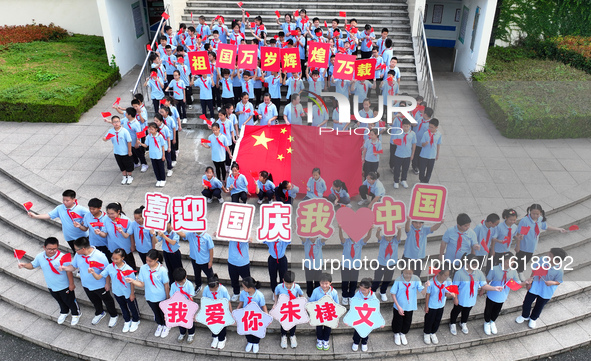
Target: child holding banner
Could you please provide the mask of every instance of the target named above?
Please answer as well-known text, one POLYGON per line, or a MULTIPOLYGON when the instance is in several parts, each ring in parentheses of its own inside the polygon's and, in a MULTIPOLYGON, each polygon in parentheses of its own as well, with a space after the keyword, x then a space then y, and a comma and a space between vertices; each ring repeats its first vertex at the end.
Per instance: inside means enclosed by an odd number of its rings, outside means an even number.
MULTIPOLYGON (((240 300, 238 304, 237 309, 239 309, 247 305, 251 302, 255 302, 259 305, 263 312, 267 313, 267 308, 264 296, 262 292, 258 290, 260 287, 260 282, 256 281, 251 277, 247 277, 242 280, 242 285, 243 289, 240 294, 240 300)), ((258 353, 259 347, 260 338, 252 335, 246 335, 247 345, 245 351, 248 352, 258 353)))
MULTIPOLYGON (((207 281, 208 283, 203 290, 202 297, 206 297, 215 300, 222 299, 226 299, 230 301, 230 297, 226 287, 220 284, 217 274, 212 275, 214 276, 209 277, 207 281)), ((212 334, 212 342, 210 346, 211 348, 224 349, 226 341, 226 326, 217 334, 212 334)), ((228 301, 229 312, 232 312, 232 305, 228 301)))
MULTIPOLYGON (((371 290, 372 280, 371 278, 363 278, 359 284, 359 290, 355 293, 354 298, 365 300, 377 299, 375 292, 371 290)), ((369 336, 362 338, 355 329, 353 337, 352 351, 358 351, 360 343, 363 352, 368 352, 368 344, 367 346, 369 336)))
MULTIPOLYGON (((311 297, 309 298, 309 302, 315 302, 320 300, 323 296, 327 295, 331 297, 335 303, 339 303, 338 296, 338 292, 331 286, 332 280, 332 276, 327 273, 323 273, 320 277, 320 286, 315 289, 314 290, 311 297)), ((326 326, 316 326, 316 330, 317 342, 316 346, 318 350, 322 350, 327 351, 330 349, 330 342, 331 328, 326 326)))
MULTIPOLYGON (((295 273, 289 270, 285 272, 283 279, 283 283, 276 286, 274 290, 274 296, 275 304, 277 303, 279 295, 284 294, 289 295, 291 300, 304 295, 300 287, 295 281, 295 273)), ((295 335, 296 325, 289 330, 286 330, 281 327, 281 340, 280 344, 281 348, 286 349, 287 347, 287 335, 289 332, 290 340, 290 344, 291 348, 297 348, 297 340, 295 335)))
MULTIPOLYGON (((192 301, 195 294, 195 288, 192 282, 187 280, 187 274, 184 268, 180 267, 173 270, 174 282, 170 287, 170 294, 173 295, 177 292, 179 292, 188 300, 192 301)), ((179 331, 180 333, 177 339, 177 342, 182 343, 188 330, 187 343, 189 344, 193 343, 195 334, 195 322, 193 322, 193 327, 187 330, 186 328, 179 326, 179 331)))

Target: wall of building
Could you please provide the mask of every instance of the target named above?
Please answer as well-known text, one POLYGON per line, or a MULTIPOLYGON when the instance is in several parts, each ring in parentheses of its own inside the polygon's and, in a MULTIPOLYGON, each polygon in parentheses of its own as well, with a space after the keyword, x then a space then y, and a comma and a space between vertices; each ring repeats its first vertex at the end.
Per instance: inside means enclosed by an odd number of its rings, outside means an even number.
POLYGON ((408 10, 411 27, 412 36, 414 37, 418 36, 418 16, 417 18, 419 12, 423 12, 425 8, 426 0, 408 0, 407 2, 408 6, 408 10))
POLYGON ((24 25, 33 23, 47 25, 53 22, 54 24, 62 27, 71 32, 90 35, 95 35, 102 36, 103 34, 99 17, 96 0, 61 0, 57 1, 37 0, 20 0, 16 1, 2 1, 2 18, 0 25, 24 25))
POLYGON ((434 0, 432 1, 427 1, 427 9, 426 16, 424 20, 425 30, 427 37, 428 45, 436 47, 445 47, 454 48, 458 30, 459 32, 460 21, 456 21, 456 12, 459 8, 461 15, 462 2, 457 0, 450 0, 440 1, 434 0), (433 18, 434 11, 437 6, 443 6, 443 10, 440 22, 434 24, 433 20, 439 20, 433 18))

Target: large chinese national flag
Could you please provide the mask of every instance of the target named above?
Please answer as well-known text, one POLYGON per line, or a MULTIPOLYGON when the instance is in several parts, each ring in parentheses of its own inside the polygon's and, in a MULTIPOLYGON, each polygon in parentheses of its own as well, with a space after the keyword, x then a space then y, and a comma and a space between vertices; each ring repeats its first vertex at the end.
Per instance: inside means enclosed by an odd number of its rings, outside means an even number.
POLYGON ((344 181, 348 188, 350 196, 358 195, 358 189, 362 182, 361 148, 363 144, 363 137, 359 135, 352 135, 333 132, 319 134, 319 128, 305 125, 275 125, 273 126, 245 126, 242 131, 242 136, 235 150, 235 161, 239 164, 241 173, 249 179, 249 191, 254 194, 256 187, 254 183, 259 178, 252 175, 263 170, 270 172, 273 176, 275 186, 284 180, 289 180, 300 189, 299 193, 306 193, 306 183, 311 176, 313 168, 321 168, 321 177, 325 180, 328 190, 336 178, 344 181))

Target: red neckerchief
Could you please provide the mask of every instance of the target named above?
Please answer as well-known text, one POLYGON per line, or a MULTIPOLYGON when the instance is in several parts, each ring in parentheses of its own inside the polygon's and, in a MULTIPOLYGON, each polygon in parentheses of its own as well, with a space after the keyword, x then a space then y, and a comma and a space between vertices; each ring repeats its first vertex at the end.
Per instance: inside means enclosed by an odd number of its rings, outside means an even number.
POLYGON ((200 252, 200 238, 201 238, 200 236, 196 234, 198 245, 198 252, 200 252))
POLYGON ((355 242, 352 242, 350 251, 352 260, 355 256, 355 252, 354 245, 355 247, 355 242))
POLYGON ((202 80, 203 86, 206 87, 204 88, 208 90, 208 88, 204 80, 203 81, 203 77, 201 77, 201 82, 202 80))
POLYGON ((177 281, 176 283, 175 281, 175 283, 179 289, 179 292, 187 298, 187 299, 192 300, 192 296, 190 296, 187 292, 186 293, 183 289, 184 286, 180 286, 177 281))
POLYGON ((115 270, 116 270, 117 274, 117 279, 126 287, 127 287, 123 277, 122 269, 121 271, 116 265, 114 261, 112 264, 112 265, 115 270))
POLYGON ((373 297, 373 293, 374 293, 370 288, 370 292, 368 297, 363 296, 363 295, 360 290, 360 293, 363 297, 364 300, 368 300, 372 295, 373 297))
POLYGON ((275 241, 274 244, 274 250, 276 254, 276 259, 277 263, 279 263, 278 250, 277 246, 277 242, 278 242, 280 241, 275 241))
POLYGON ((211 293, 215 301, 216 299, 217 301, 217 293, 219 292, 215 291, 215 292, 212 291, 211 293))
POLYGON ((420 231, 422 230, 418 229, 420 230, 415 230, 415 235, 417 248, 421 249, 420 248, 420 231))
POLYGON ((403 138, 403 142, 405 146, 407 143, 407 137, 408 133, 405 133, 403 138))
POLYGON ((512 228, 510 227, 508 227, 508 233, 503 242, 502 243, 507 245, 508 246, 509 246, 512 240, 512 228))
POLYGON ((457 252, 461 249, 463 240, 462 233, 458 232, 457 231, 458 235, 457 244, 455 253, 457 257, 457 252))
POLYGON ((160 149, 159 143, 158 142, 156 136, 153 136, 153 139, 157 149, 160 149))
POLYGON ((434 133, 431 133, 431 132, 429 129, 428 132, 430 139, 430 145, 433 146, 434 142, 434 133))
POLYGON ((144 228, 143 226, 139 226, 139 236, 141 243, 142 244, 143 244, 144 236, 144 228))
POLYGON ((285 285, 285 282, 283 282, 283 286, 285 290, 286 289, 289 295, 289 297, 290 301, 297 298, 296 297, 292 292, 291 289, 287 289, 285 285))
POLYGON ((474 295, 474 279, 472 274, 468 274, 470 277, 470 297, 473 297, 474 295))
POLYGON ((403 284, 406 288, 406 293, 407 301, 411 301, 409 299, 409 289, 412 284, 412 282, 410 282, 407 284, 403 282, 403 284))
POLYGON ((392 241, 388 241, 387 248, 386 246, 385 253, 385 258, 387 259, 393 254, 393 250, 392 245, 393 239, 392 241))
POLYGON ((267 115, 268 111, 268 104, 265 105, 264 115, 267 115))
POLYGON ((439 290, 439 295, 438 299, 441 303, 443 297, 443 293, 444 285, 443 283, 439 285, 437 285, 436 278, 437 277, 433 277, 433 281, 436 288, 437 287, 439 290))
POLYGON ((308 255, 309 255, 310 259, 313 261, 315 258, 313 250, 314 250, 315 242, 311 242, 311 243, 308 255))
POLYGON ((61 273, 53 266, 54 265, 50 262, 58 258, 60 254, 60 253, 59 249, 56 254, 53 258, 45 258, 48 262, 51 269, 54 273, 59 275, 61 273))
POLYGON ((236 242, 237 249, 241 257, 243 257, 242 250, 241 252, 240 242, 236 242))
POLYGON ((157 287, 153 279, 153 273, 157 272, 158 270, 159 269, 153 270, 149 269, 149 274, 150 280, 153 285, 153 286, 157 288, 157 287))
MULTIPOLYGON (((169 253, 173 253, 172 249, 171 249, 170 245, 167 240, 163 237, 162 237, 169 251, 169 253)), ((166 233, 164 233, 164 236, 166 236, 166 233)))

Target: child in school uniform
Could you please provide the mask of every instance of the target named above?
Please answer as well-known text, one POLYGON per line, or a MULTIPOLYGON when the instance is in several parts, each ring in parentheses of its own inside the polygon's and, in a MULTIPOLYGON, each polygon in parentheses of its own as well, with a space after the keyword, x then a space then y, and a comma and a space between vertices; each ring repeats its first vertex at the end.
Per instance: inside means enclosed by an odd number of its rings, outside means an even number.
MULTIPOLYGON (((364 300, 368 300, 377 299, 375 292, 371 288, 372 282, 373 282, 371 278, 363 278, 359 283, 359 288, 353 297, 359 299, 364 300)), ((355 329, 353 337, 352 351, 358 351, 360 343, 361 345, 361 349, 364 353, 368 351, 368 342, 369 336, 362 338, 355 329)))
POLYGON ((190 256, 195 278, 196 294, 201 290, 202 281, 201 283, 201 272, 205 273, 206 279, 214 275, 212 267, 213 262, 214 244, 211 236, 205 232, 199 234, 195 232, 187 232, 179 231, 178 233, 181 238, 186 239, 189 243, 190 252, 189 256, 190 256))
MULTIPOLYGON (((488 291, 484 313, 484 331, 486 335, 497 334, 498 331, 495 322, 502 308, 503 304, 506 300, 511 289, 506 285, 508 281, 512 279, 519 284, 520 282, 516 269, 511 269, 511 265, 514 255, 510 252, 506 252, 504 255, 503 261, 496 265, 488 272, 487 279, 488 283, 492 286, 498 286, 502 287, 502 291, 488 291)), ((484 291, 481 291, 481 295, 483 295, 484 291)))
POLYGON ((444 234, 440 246, 440 258, 453 264, 458 263, 465 255, 474 254, 474 252, 480 248, 474 231, 470 229, 471 221, 470 217, 464 213, 460 213, 456 219, 457 223, 456 226, 448 228, 444 234))
MULTIPOLYGON (((251 277, 247 277, 242 280, 242 287, 243 289, 240 294, 240 300, 238 304, 237 309, 239 309, 247 305, 251 302, 255 302, 259 305, 263 312, 267 313, 267 308, 264 296, 262 292, 258 290, 260 287, 260 282, 256 281, 251 277)), ((246 335, 247 345, 245 351, 248 352, 258 353, 259 347, 260 338, 252 335, 246 335)))
MULTIPOLYGON (((328 112, 314 104, 309 112, 311 111, 312 115, 311 120, 312 118, 312 122, 311 126, 316 127, 321 127, 325 126, 328 122, 329 118, 328 112)), ((310 119, 309 116, 308 119, 310 119)))
MULTIPOLYGON (((421 141, 424 134, 428 132, 429 127, 429 123, 433 116, 434 112, 433 108, 425 107, 423 111, 416 111, 414 117, 417 123, 413 128, 417 138, 417 145, 416 145, 412 163, 413 172, 418 175, 419 173, 419 156, 422 150, 422 145, 421 141)), ((417 97, 417 102, 419 101, 419 97, 417 97)))
POLYGON ((343 246, 343 250, 342 254, 343 258, 343 264, 341 269, 342 295, 342 305, 347 306, 351 297, 353 297, 356 289, 359 276, 359 271, 361 263, 362 248, 369 240, 371 238, 372 230, 370 229, 365 237, 357 241, 352 240, 350 237, 345 238, 341 227, 339 224, 339 237, 340 241, 343 246), (359 263, 354 262, 359 259, 359 263))
POLYGON ((291 99, 291 102, 285 106, 283 113, 283 117, 286 124, 302 125, 303 123, 302 117, 306 115, 300 102, 300 95, 297 93, 293 93, 289 99, 291 99))
POLYGON ((164 102, 159 111, 160 115, 162 115, 163 121, 161 132, 165 128, 167 128, 170 136, 170 147, 169 152, 167 152, 167 170, 168 168, 167 175, 169 178, 173 173, 173 169, 176 165, 176 161, 178 148, 178 132, 179 126, 176 120, 172 117, 172 113, 170 108, 164 104, 168 102, 165 97, 164 102))
MULTIPOLYGON (((226 299, 230 301, 230 297, 226 287, 220 284, 217 274, 212 275, 214 276, 209 277, 207 281, 209 283, 203 288, 202 298, 205 297, 215 300, 222 299, 226 299)), ((210 346, 211 348, 224 349, 226 342, 226 326, 217 334, 212 334, 212 342, 210 346)), ((232 312, 232 304, 228 302, 229 311, 232 312)))
MULTIPOLYGON (((173 97, 176 101, 178 105, 180 112, 180 118, 185 119, 186 117, 186 93, 185 89, 187 86, 183 80, 181 80, 181 75, 180 71, 175 69, 173 72, 173 79, 165 90, 167 93, 170 89, 173 93, 173 97)), ((202 95, 200 92, 200 96, 202 95)))
MULTIPOLYGON (((315 289, 309 299, 309 302, 315 302, 319 300, 326 295, 331 296, 335 303, 339 303, 338 296, 338 292, 331 286, 332 280, 332 276, 327 273, 323 273, 320 277, 320 286, 315 289)), ((331 328, 326 326, 316 326, 317 345, 316 346, 318 350, 323 350, 328 351, 330 348, 330 342, 331 328)))
POLYGON ((121 309, 123 318, 125 322, 122 331, 124 333, 136 331, 140 323, 139 313, 139 309, 136 298, 133 284, 127 284, 124 278, 128 277, 135 280, 134 270, 125 262, 126 254, 125 249, 119 248, 113 252, 112 257, 113 263, 108 264, 105 269, 98 273, 93 268, 89 268, 89 271, 96 280, 109 277, 111 284, 111 290, 115 298, 121 309))
POLYGON ((284 179, 275 189, 275 200, 284 204, 292 204, 293 199, 295 199, 299 191, 299 187, 295 186, 290 182, 284 179))
POLYGON ((213 108, 213 82, 211 77, 208 73, 208 75, 197 75, 193 81, 193 84, 199 87, 199 95, 202 111, 202 112, 208 119, 214 117, 213 108), (209 117, 207 111, 209 108, 209 117))
POLYGON ((157 112, 159 108, 159 104, 160 100, 164 98, 164 94, 163 90, 164 88, 164 84, 158 76, 157 71, 152 71, 150 77, 146 79, 145 84, 144 82, 144 87, 149 87, 150 91, 150 96, 152 100, 154 109, 157 112))
POLYGON ((172 167, 172 156, 173 150, 172 145, 173 133, 171 129, 165 124, 165 120, 162 114, 158 113, 154 115, 154 121, 158 127, 160 135, 162 136, 167 143, 167 147, 165 151, 164 150, 164 154, 166 161, 166 167, 169 171, 164 175, 169 176, 172 174, 173 165, 172 167))
POLYGON ((106 136, 102 138, 105 142, 110 139, 113 146, 113 151, 116 161, 123 176, 121 184, 124 185, 132 183, 133 179, 132 173, 134 169, 132 154, 132 148, 131 137, 128 131, 121 126, 121 119, 117 116, 112 116, 111 121, 113 128, 107 132, 106 136))
POLYGON ((432 226, 424 226, 424 222, 420 221, 412 221, 408 217, 405 226, 406 239, 402 258, 408 262, 410 260, 415 260, 416 267, 409 266, 414 269, 414 274, 419 277, 420 277, 422 269, 422 262, 426 256, 427 236, 438 230, 444 222, 443 220, 439 223, 432 226))
POLYGON ((137 279, 125 278, 126 282, 131 283, 137 287, 143 287, 146 301, 154 314, 154 320, 158 326, 153 336, 164 338, 168 336, 170 329, 166 327, 164 314, 159 306, 160 302, 170 298, 170 289, 167 269, 161 264, 162 256, 157 250, 153 249, 148 252, 146 259, 146 263, 140 269, 137 279))
POLYGON ((31 270, 40 266, 43 273, 46 284, 52 296, 58 303, 60 310, 60 314, 57 320, 58 325, 63 324, 70 313, 72 315, 71 324, 73 326, 77 325, 81 315, 75 294, 75 288, 73 274, 70 272, 58 271, 61 259, 66 253, 59 252, 59 243, 57 238, 53 237, 45 238, 43 247, 44 251, 36 255, 31 263, 25 263, 19 262, 18 265, 19 270, 23 268, 31 270))
POLYGON ((568 232, 564 228, 554 227, 547 224, 545 213, 540 204, 533 204, 526 210, 527 216, 519 221, 517 233, 521 234, 525 233, 522 239, 517 241, 515 250, 518 261, 518 266, 517 270, 522 281, 526 279, 523 273, 531 259, 537 247, 541 231, 547 230, 556 231, 562 233, 568 232), (525 226, 530 228, 526 233, 524 230, 525 226), (525 262, 521 261, 525 257, 525 262))
POLYGON ((407 267, 403 271, 400 277, 396 279, 391 289, 391 292, 394 303, 394 309, 392 323, 392 330, 394 334, 395 345, 407 345, 408 343, 406 336, 410 328, 414 311, 417 309, 417 293, 421 292, 424 296, 430 284, 428 280, 423 287, 419 277, 413 274, 413 270, 407 267))
POLYGON ((357 105, 358 109, 362 109, 364 105, 363 104, 368 97, 367 95, 370 89, 376 89, 376 83, 371 84, 373 83, 369 80, 365 80, 359 81, 355 79, 351 81, 351 86, 350 90, 354 101, 356 96, 357 100, 357 105))
POLYGON ((447 297, 458 297, 453 293, 448 292, 445 288, 452 284, 449 278, 450 273, 450 269, 444 265, 435 276, 433 276, 427 287, 426 285, 425 304, 425 311, 423 333, 424 331, 424 340, 425 344, 438 344, 439 341, 436 335, 442 318, 447 297))
POLYGON ((240 100, 242 97, 242 93, 247 93, 249 96, 249 98, 254 98, 254 78, 249 70, 240 70, 239 73, 239 77, 241 80, 241 95, 240 100))
POLYGON ((126 252, 126 257, 125 261, 134 269, 136 269, 135 259, 131 250, 136 248, 130 237, 131 232, 129 228, 131 222, 127 216, 123 213, 120 203, 111 203, 106 206, 106 212, 107 218, 105 223, 104 232, 99 233, 101 236, 105 236, 107 240, 107 247, 111 253, 118 248, 123 248, 126 252))
POLYGON ((146 264, 146 256, 150 249, 154 249, 158 241, 156 240, 155 231, 144 227, 143 211, 146 207, 142 206, 134 210, 134 219, 129 226, 128 231, 130 235, 130 239, 133 243, 138 254, 143 263, 146 264))
POLYGON ((238 129, 242 129, 243 125, 254 125, 254 108, 253 104, 249 102, 250 97, 245 91, 242 95, 241 101, 236 105, 236 111, 235 113, 238 117, 238 129))
POLYGON ((259 125, 263 126, 268 125, 274 125, 278 117, 278 109, 275 104, 271 103, 271 96, 269 93, 265 93, 263 97, 263 103, 259 104, 258 111, 259 125))
POLYGON ((239 74, 239 70, 237 64, 236 64, 235 68, 231 75, 230 75, 232 79, 233 93, 233 101, 230 102, 230 104, 237 104, 240 100, 240 96, 242 92, 242 85, 241 83, 243 79, 242 78, 239 74))
MULTIPOLYGON (((193 283, 187 280, 187 274, 184 268, 180 267, 173 271, 174 282, 170 285, 170 295, 174 295, 176 292, 180 292, 188 300, 192 301, 196 293, 193 283)), ((179 326, 179 331, 180 333, 177 339, 177 342, 182 343, 187 335, 187 343, 189 344, 193 343, 195 335, 195 321, 192 328, 188 329, 179 326)))
POLYGON ((387 300, 387 289, 392 281, 394 272, 398 259, 398 245, 401 239, 401 227, 397 227, 397 234, 394 236, 390 236, 382 235, 382 229, 378 228, 376 232, 376 236, 379 245, 377 258, 379 266, 374 272, 373 281, 371 285, 371 291, 375 293, 380 288, 381 301, 386 302, 387 300))
POLYGON ((495 213, 491 213, 480 224, 475 227, 474 232, 476 233, 477 239, 481 248, 475 252, 475 254, 479 262, 484 273, 488 274, 488 270, 492 267, 490 260, 488 258, 493 246, 492 240, 497 237, 497 231, 496 227, 500 224, 500 217, 495 213))
POLYGON ((299 237, 304 247, 304 251, 303 268, 305 273, 306 285, 306 292, 308 297, 311 297, 314 289, 318 287, 323 268, 323 257, 322 248, 325 244, 325 240, 319 237, 315 239, 299 237))
POLYGON ((286 256, 286 252, 287 248, 290 244, 290 242, 286 242, 279 240, 273 241, 268 241, 262 242, 268 246, 269 257, 267 261, 270 280, 270 285, 272 290, 274 290, 278 283, 278 278, 279 276, 279 281, 283 280, 287 271, 288 265, 288 261, 286 256))
POLYGON ((163 256, 164 262, 168 271, 168 279, 174 279, 173 274, 174 270, 178 268, 182 268, 182 258, 180 250, 180 238, 178 233, 173 231, 172 226, 170 222, 167 222, 166 232, 158 231, 156 233, 156 237, 157 241, 162 243, 163 256))
POLYGON ((457 317, 461 314, 460 326, 463 333, 468 335, 469 331, 467 325, 467 321, 469 317, 471 309, 476 303, 479 289, 486 291, 494 291, 503 292, 503 286, 492 286, 488 284, 484 275, 478 268, 478 263, 474 254, 470 254, 465 257, 464 267, 454 273, 453 280, 453 285, 458 285, 459 294, 454 300, 454 306, 450 314, 450 331, 453 336, 457 335, 457 331, 456 327, 457 317))
POLYGON ((306 73, 309 86, 309 87, 308 91, 315 94, 319 94, 323 91, 325 87, 325 83, 323 78, 320 75, 320 74, 319 70, 312 70, 311 73, 309 68, 306 68, 306 73))
POLYGON ((386 109, 388 103, 394 95, 398 94, 398 85, 394 79, 395 75, 395 71, 388 71, 385 75, 380 85, 382 92, 383 100, 383 104, 386 109))
POLYGON ((273 201, 275 185, 274 186, 273 179, 272 175, 266 171, 261 171, 259 174, 259 178, 256 184, 257 189, 256 192, 259 199, 257 203, 261 205, 266 197, 269 203, 273 201))
POLYGON ((234 162, 231 166, 231 173, 226 181, 226 187, 223 188, 224 192, 231 194, 231 201, 234 203, 238 203, 241 201, 246 204, 247 198, 250 194, 248 191, 248 179, 244 175, 240 173, 240 169, 238 164, 234 162))
POLYGON ((226 153, 224 163, 227 174, 230 170, 231 160, 231 154, 234 148, 234 144, 237 140, 236 137, 235 130, 233 122, 229 118, 234 114, 229 110, 232 109, 233 111, 233 107, 231 103, 223 104, 221 109, 218 114, 218 118, 215 123, 220 125, 220 131, 224 136, 225 140, 225 144, 229 149, 231 151, 226 153))
MULTIPOLYGON (((231 104, 235 104, 234 99, 234 95, 232 87, 232 79, 230 79, 231 71, 228 69, 218 69, 218 75, 219 83, 221 87, 222 91, 221 98, 221 103, 224 104, 230 103, 231 104)), ((212 117, 213 119, 213 114, 212 117)))
POLYGON ((382 145, 379 139, 378 130, 374 128, 370 130, 369 134, 369 138, 364 143, 363 147, 361 148, 362 152, 363 166, 363 173, 364 179, 370 172, 377 172, 379 165, 379 157, 383 152, 382 145))
POLYGON ((204 188, 201 193, 203 196, 207 198, 207 203, 211 203, 214 197, 218 199, 219 203, 223 203, 222 193, 223 183, 219 179, 214 176, 214 172, 213 167, 209 166, 206 169, 205 173, 202 177, 202 184, 204 188))
POLYGON ((506 253, 510 251, 511 245, 514 239, 516 240, 520 240, 524 237, 517 232, 517 225, 515 225, 517 218, 517 212, 513 209, 504 209, 502 215, 503 221, 496 228, 496 235, 492 239, 490 252, 493 257, 493 265, 497 265, 499 261, 506 253))
POLYGON ((434 118, 429 121, 429 127, 427 132, 423 134, 420 142, 422 148, 419 157, 419 179, 421 183, 429 183, 436 159, 438 161, 440 150, 440 146, 442 143, 442 137, 438 130, 439 123, 438 119, 434 118))
POLYGON ((108 249, 106 237, 101 237, 100 232, 105 230, 104 225, 109 220, 105 212, 101 210, 103 204, 102 200, 95 198, 89 199, 88 206, 89 212, 85 214, 83 218, 80 222, 74 221, 74 226, 83 231, 87 231, 89 235, 89 239, 91 246, 95 247, 105 254, 108 260, 111 256, 111 254, 108 249), (101 227, 98 223, 104 223, 101 227))
MULTIPOLYGON (((294 299, 297 297, 303 296, 303 293, 300 287, 295 281, 295 273, 291 271, 286 271, 283 278, 283 283, 276 286, 274 290, 274 295, 275 305, 278 300, 279 295, 284 294, 289 295, 290 299, 294 299)), ((295 335, 296 325, 289 330, 286 330, 281 327, 281 340, 280 344, 281 348, 286 349, 287 347, 287 335, 289 332, 290 340, 290 344, 291 348, 297 348, 297 339, 295 335)))
POLYGON ((301 73, 293 73, 292 76, 284 80, 282 85, 287 86, 287 92, 286 99, 291 99, 291 96, 295 94, 299 94, 303 89, 304 91, 304 84, 302 79, 301 78, 301 73))
POLYGON ((382 183, 379 179, 379 172, 370 172, 366 175, 365 180, 359 188, 359 192, 362 200, 358 202, 358 205, 363 206, 367 204, 370 209, 377 202, 385 195, 385 189, 382 183), (367 199, 371 197, 371 200, 367 199))
POLYGON ((324 193, 327 189, 325 181, 321 177, 321 172, 319 168, 314 168, 312 172, 312 177, 310 177, 306 185, 307 187, 307 192, 304 200, 316 198, 322 198, 324 193))
POLYGON ((399 189, 399 181, 403 188, 408 188, 407 177, 409 167, 413 157, 417 141, 415 133, 410 130, 411 126, 409 119, 402 119, 402 132, 391 134, 390 157, 394 161, 392 161, 394 172, 394 188, 399 189), (401 145, 395 145, 396 139, 401 145))
POLYGON ((331 194, 326 198, 336 206, 346 206, 350 207, 350 198, 346 184, 342 181, 338 179, 335 179, 330 189, 331 194))
POLYGON ((145 148, 149 148, 149 156, 151 160, 153 170, 157 181, 156 183, 156 187, 163 187, 166 182, 166 175, 164 161, 165 163, 165 154, 168 148, 168 143, 160 133, 158 125, 154 122, 149 124, 148 129, 149 134, 146 138, 146 142, 140 145, 145 148))
MULTIPOLYGON (((208 137, 209 144, 203 142, 200 144, 204 147, 212 150, 212 161, 216 169, 216 174, 218 178, 223 182, 226 178, 226 169, 225 167, 226 153, 231 157, 231 152, 228 146, 228 140, 225 135, 221 134, 220 127, 220 123, 212 123, 212 130, 213 134, 208 137)), ((222 113, 220 113, 220 117, 225 119, 225 115, 222 113)))
POLYGON ((126 119, 121 125, 126 127, 129 133, 131 138, 132 152, 132 159, 134 164, 134 168, 140 167, 147 170, 147 162, 145 156, 145 150, 141 146, 141 139, 145 137, 145 131, 138 118, 142 118, 138 114, 137 110, 132 107, 128 107, 125 112, 126 119))
POLYGON ((551 248, 547 255, 547 259, 543 259, 538 263, 532 265, 532 274, 526 282, 526 286, 528 290, 523 302, 522 310, 522 314, 516 318, 516 323, 522 323, 528 319, 528 326, 532 329, 536 327, 536 322, 546 304, 552 297, 556 289, 563 281, 564 270, 562 266, 567 254, 562 248, 551 248), (541 269, 548 270, 546 276, 533 276, 533 270, 541 269), (531 307, 534 301, 536 303, 532 311, 531 307))

